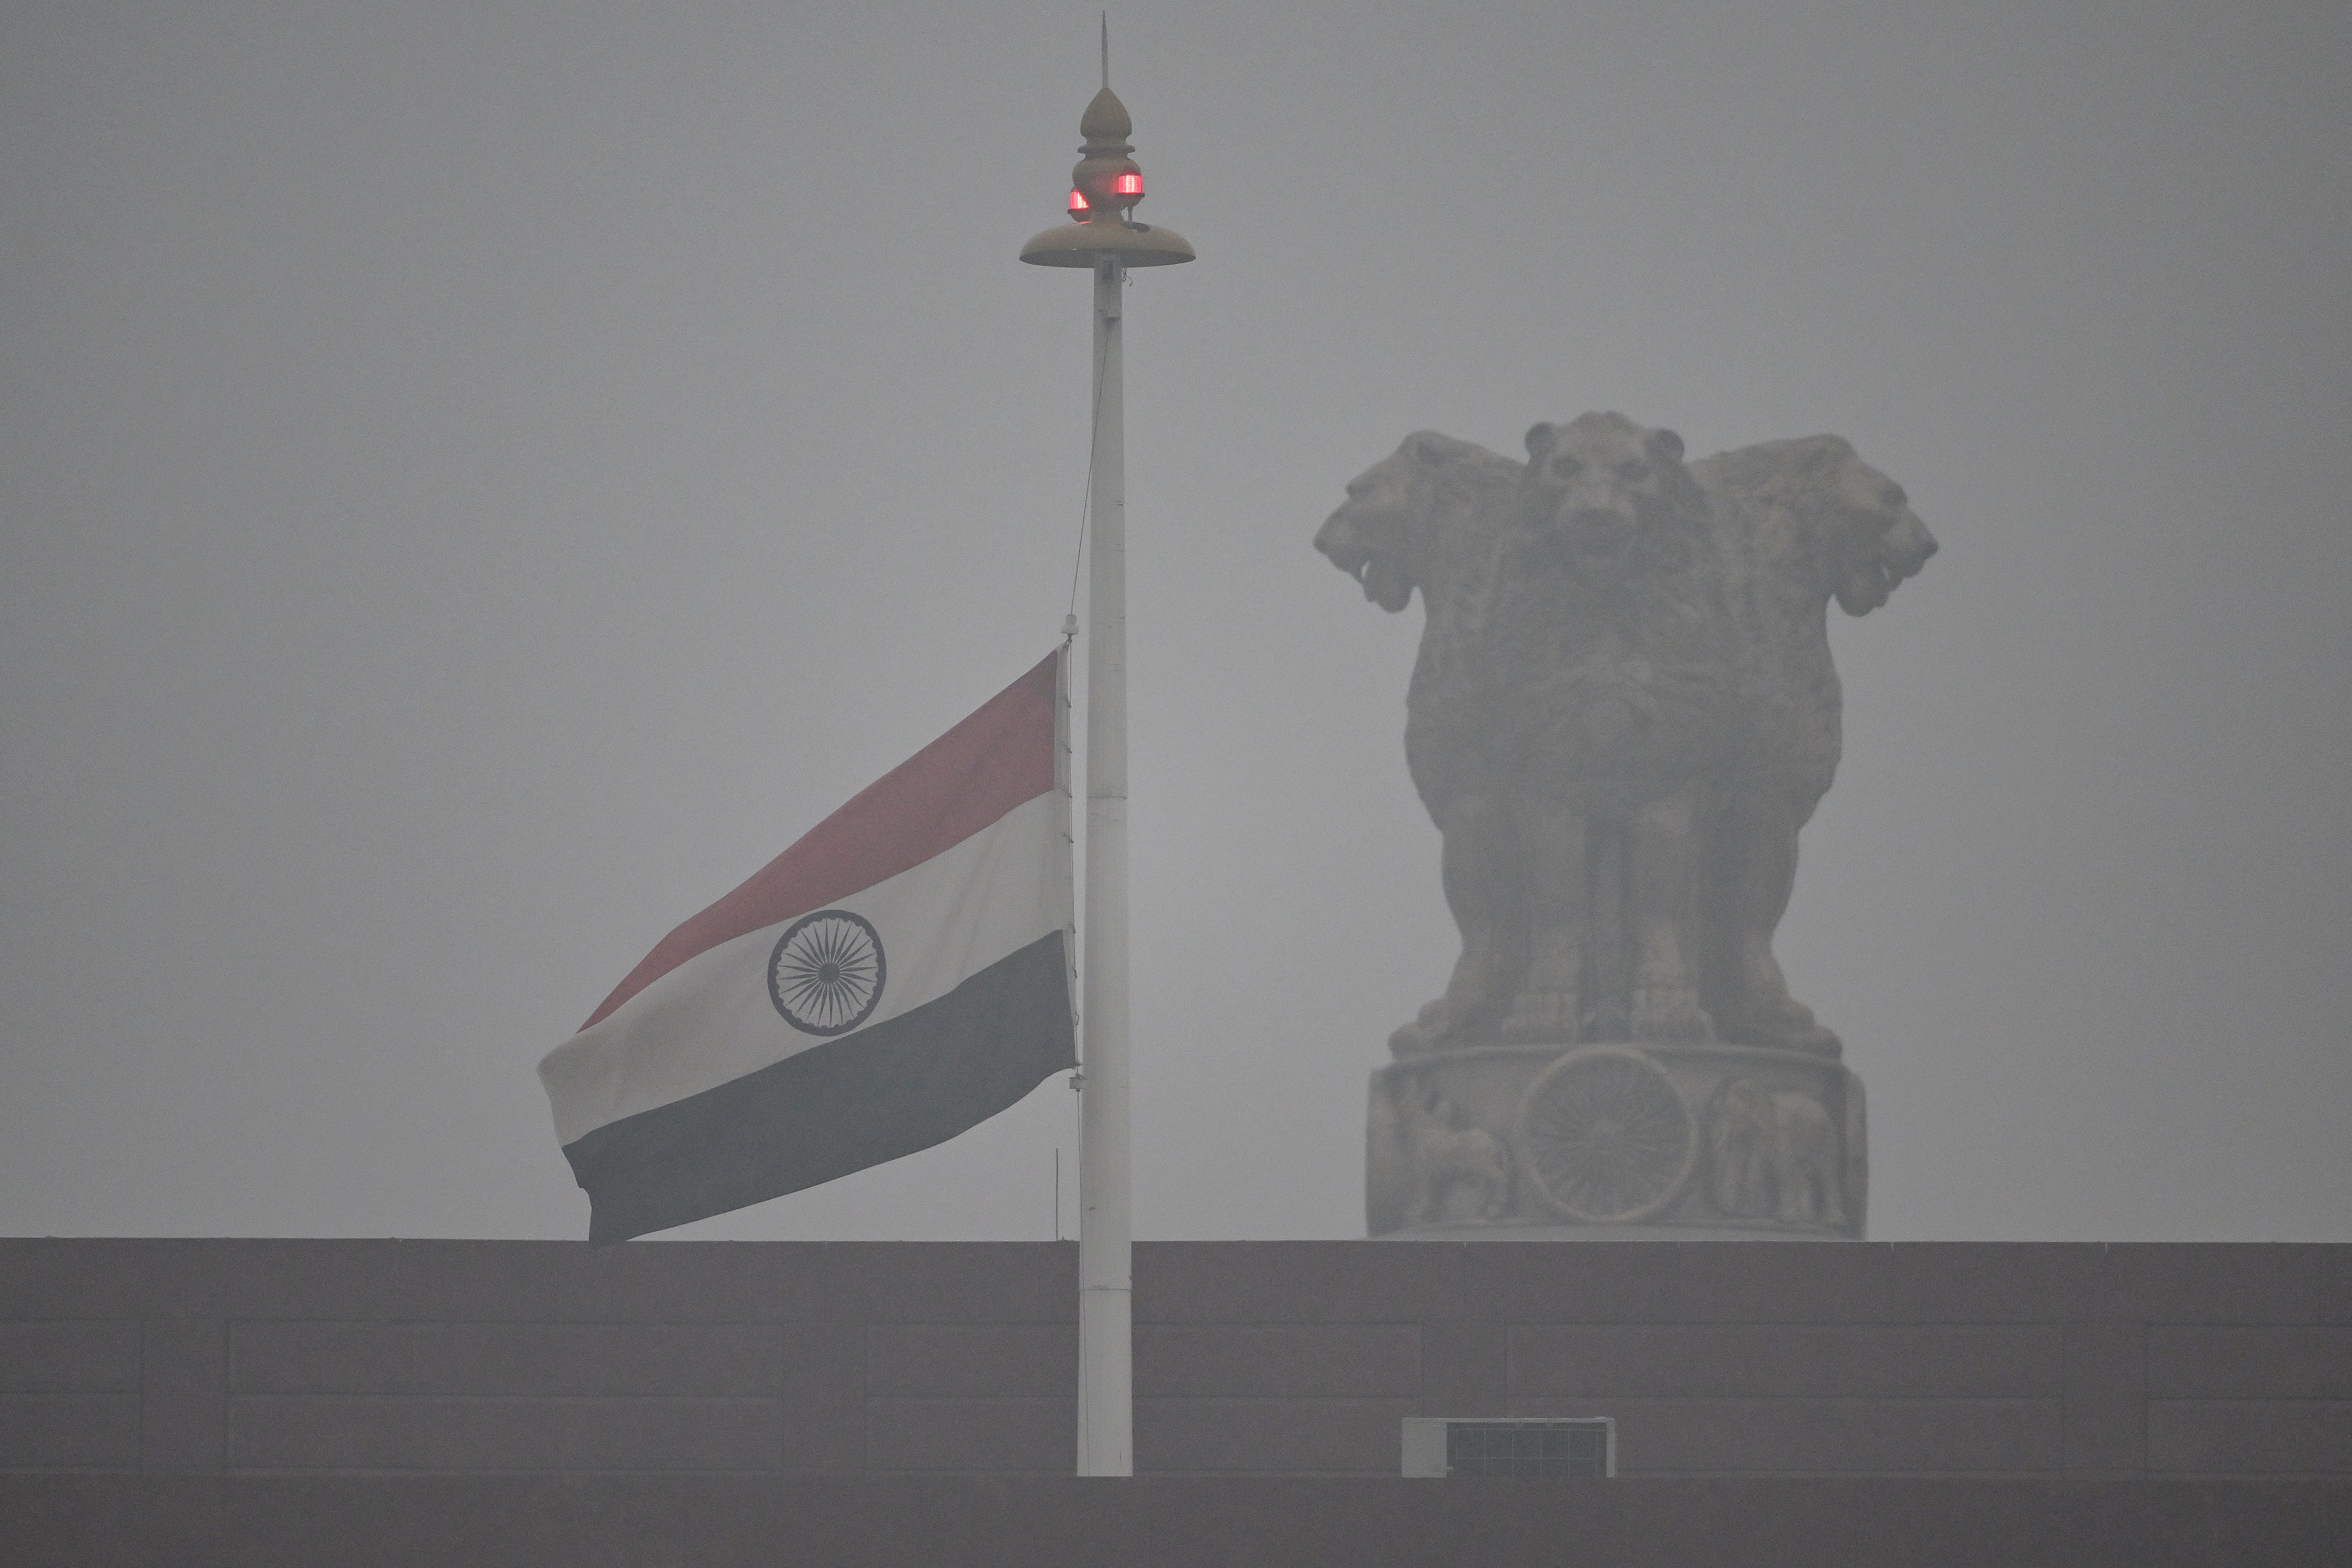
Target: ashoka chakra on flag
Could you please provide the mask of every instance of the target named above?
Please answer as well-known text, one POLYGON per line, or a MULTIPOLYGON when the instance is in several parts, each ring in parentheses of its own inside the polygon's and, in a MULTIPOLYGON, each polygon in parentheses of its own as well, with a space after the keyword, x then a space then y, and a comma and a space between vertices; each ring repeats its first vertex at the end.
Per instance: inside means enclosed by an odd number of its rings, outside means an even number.
POLYGON ((778 941, 769 963, 768 981, 771 1000, 785 1020, 804 1033, 823 1037, 844 1035, 866 1020, 880 1001, 887 976, 886 957, 877 931, 859 914, 845 910, 826 910, 800 918, 778 941))

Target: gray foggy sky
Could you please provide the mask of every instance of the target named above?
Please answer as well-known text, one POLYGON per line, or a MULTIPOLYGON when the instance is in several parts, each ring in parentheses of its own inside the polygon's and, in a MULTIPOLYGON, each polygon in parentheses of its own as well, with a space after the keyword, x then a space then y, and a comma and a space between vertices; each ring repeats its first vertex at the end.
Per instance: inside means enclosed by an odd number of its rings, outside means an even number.
MULTIPOLYGON (((1869 1087, 1876 1238, 2352 1239, 2352 549, 2351 9, 2338 4, 1781 3, 1408 6, 1196 2, 1118 9, 1113 59, 1152 196, 1202 260, 1137 277, 1128 305, 1138 1232, 1161 1237, 1360 1235, 1363 1084, 1389 1030, 1442 985, 1454 942, 1399 739, 1420 610, 1385 617, 1308 547, 1347 479, 1423 426, 1514 453, 1528 424, 1606 407, 1682 431, 1693 452, 1833 430, 1906 486, 1945 551, 1882 612, 1833 629, 1848 698, 1846 763, 1812 826, 1781 955, 1869 1087)), ((1072 5, 17 4, 0 32, 0 1233, 570 1237, 586 1226, 532 1069, 660 936, 1037 659, 1059 631, 1085 472, 1087 284, 1013 258, 1058 212, 1095 69, 1094 9, 1072 5)), ((750 1237, 1036 1237, 1050 1234, 1052 1149, 1075 1171, 1075 1098, 1057 1078, 1010 1114, 928 1154, 673 1234, 750 1237)))

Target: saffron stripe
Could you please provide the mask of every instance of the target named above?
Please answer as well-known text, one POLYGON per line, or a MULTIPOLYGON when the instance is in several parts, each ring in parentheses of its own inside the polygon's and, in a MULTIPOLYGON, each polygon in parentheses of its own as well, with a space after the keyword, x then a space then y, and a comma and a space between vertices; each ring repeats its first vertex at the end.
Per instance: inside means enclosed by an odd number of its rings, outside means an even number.
POLYGON ((593 1026, 660 976, 715 945, 832 903, 931 858, 1055 785, 1058 650, 920 752, 849 801, 735 889, 669 932, 581 1026, 593 1026))

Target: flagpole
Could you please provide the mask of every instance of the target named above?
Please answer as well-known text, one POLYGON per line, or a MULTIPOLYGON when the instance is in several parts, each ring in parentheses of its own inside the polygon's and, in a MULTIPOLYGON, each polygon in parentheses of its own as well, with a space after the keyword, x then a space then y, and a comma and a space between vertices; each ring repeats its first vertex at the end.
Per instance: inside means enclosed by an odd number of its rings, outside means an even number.
POLYGON ((1076 1471, 1081 1476, 1132 1475, 1131 1230, 1129 1090, 1128 768, 1122 302, 1128 268, 1190 261, 1192 246, 1171 229, 1132 222, 1130 211, 1142 195, 1141 172, 1130 158, 1132 122, 1108 86, 1106 23, 1102 87, 1081 117, 1082 158, 1073 174, 1069 209, 1075 221, 1033 237, 1020 253, 1024 262, 1088 268, 1093 273, 1091 521, 1087 637, 1087 700, 1085 915, 1082 939, 1079 1374, 1076 1471))
POLYGON ((1129 1156, 1127 689, 1121 297, 1126 269, 1116 255, 1101 255, 1095 262, 1093 326, 1096 374, 1087 646, 1087 874, 1081 1018, 1084 1041, 1081 1124, 1078 1473, 1096 1477, 1132 1474, 1130 1163, 1129 1156))

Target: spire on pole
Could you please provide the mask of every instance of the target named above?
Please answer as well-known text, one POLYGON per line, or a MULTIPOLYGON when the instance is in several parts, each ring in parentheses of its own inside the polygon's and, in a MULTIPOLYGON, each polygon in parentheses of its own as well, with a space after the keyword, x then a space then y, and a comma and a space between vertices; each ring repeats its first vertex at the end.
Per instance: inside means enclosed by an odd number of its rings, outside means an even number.
POLYGON ((1099 258, 1115 256, 1123 267, 1134 268, 1181 263, 1195 258, 1192 245, 1172 228, 1134 221, 1132 210, 1143 197, 1143 174, 1132 157, 1132 121, 1125 107, 1108 86, 1108 13, 1103 14, 1100 40, 1103 84, 1081 116, 1082 157, 1072 172, 1067 206, 1074 222, 1034 236, 1021 250, 1021 259, 1037 265, 1094 268, 1099 258))

